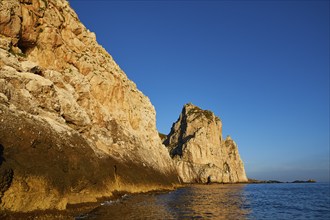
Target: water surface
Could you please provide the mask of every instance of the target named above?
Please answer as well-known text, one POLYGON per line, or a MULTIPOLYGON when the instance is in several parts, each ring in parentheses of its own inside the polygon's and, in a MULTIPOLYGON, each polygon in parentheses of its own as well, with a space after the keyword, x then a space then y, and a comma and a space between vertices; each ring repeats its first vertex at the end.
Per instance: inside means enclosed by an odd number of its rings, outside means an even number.
POLYGON ((330 219, 330 191, 329 184, 314 183, 304 184, 286 184, 232 184, 192 185, 174 191, 163 193, 154 193, 131 195, 127 195, 118 200, 105 202, 88 214, 83 214, 75 219, 330 219))

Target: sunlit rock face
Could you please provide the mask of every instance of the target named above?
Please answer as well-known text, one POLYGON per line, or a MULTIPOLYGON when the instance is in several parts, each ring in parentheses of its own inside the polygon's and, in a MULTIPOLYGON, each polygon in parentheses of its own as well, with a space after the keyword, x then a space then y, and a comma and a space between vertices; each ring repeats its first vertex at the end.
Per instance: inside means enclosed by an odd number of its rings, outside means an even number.
POLYGON ((8 0, 0 2, 0 171, 0 210, 25 211, 54 208, 64 209, 68 203, 75 203, 95 201, 99 197, 108 196, 115 190, 125 190, 131 192, 136 192, 170 187, 178 181, 175 168, 166 148, 162 144, 156 129, 154 108, 147 97, 141 93, 133 82, 129 80, 125 74, 106 51, 97 43, 95 34, 86 29, 65 0, 8 0))
POLYGON ((186 104, 183 108, 182 112, 178 120, 173 125, 170 133, 164 143, 167 146, 171 156, 175 162, 179 174, 184 183, 208 183, 212 182, 227 183, 246 182, 247 180, 244 167, 239 155, 237 145, 229 136, 225 139, 222 138, 222 124, 220 119, 214 115, 211 111, 203 110, 192 104, 186 104))

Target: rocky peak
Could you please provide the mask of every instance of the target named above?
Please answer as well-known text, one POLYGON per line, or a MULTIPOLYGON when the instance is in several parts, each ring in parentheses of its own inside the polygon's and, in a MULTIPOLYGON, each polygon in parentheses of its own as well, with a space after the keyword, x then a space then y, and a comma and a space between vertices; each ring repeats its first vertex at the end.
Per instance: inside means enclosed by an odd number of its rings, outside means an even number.
POLYGON ((209 120, 207 121, 211 122, 215 120, 219 121, 221 120, 210 111, 208 110, 203 110, 199 108, 199 107, 192 104, 193 103, 187 103, 189 104, 185 104, 182 111, 183 115, 187 116, 187 117, 195 119, 198 118, 202 117, 205 120, 209 120))
POLYGON ((178 120, 173 125, 170 133, 164 143, 169 148, 171 157, 179 156, 182 157, 183 147, 185 143, 199 135, 204 134, 215 140, 211 140, 215 142, 220 142, 222 138, 221 133, 222 127, 221 120, 210 111, 208 110, 203 110, 196 106, 191 103, 184 105, 184 106, 178 120), (218 134, 214 134, 215 131, 218 134))
POLYGON ((208 182, 243 182, 247 181, 244 167, 239 155, 237 145, 229 136, 224 140, 222 140, 222 121, 209 110, 203 110, 196 106, 190 103, 185 105, 178 119, 173 125, 170 133, 164 143, 168 148, 171 156, 174 160, 176 164, 178 172, 183 181, 188 183, 197 182, 205 183, 208 182))

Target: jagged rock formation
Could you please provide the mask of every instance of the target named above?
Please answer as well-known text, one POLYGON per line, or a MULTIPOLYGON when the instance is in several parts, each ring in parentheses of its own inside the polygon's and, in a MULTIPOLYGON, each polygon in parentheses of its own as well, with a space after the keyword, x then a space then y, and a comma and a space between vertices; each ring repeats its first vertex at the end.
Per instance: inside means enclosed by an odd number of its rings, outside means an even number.
POLYGON ((247 182, 247 179, 244 167, 239 155, 237 145, 229 136, 224 141, 222 137, 222 124, 219 118, 214 115, 211 111, 203 110, 192 104, 186 104, 183 109, 179 118, 173 125, 170 133, 164 143, 168 148, 171 155, 175 162, 179 174, 184 183, 202 183, 215 182, 224 183, 247 182))
POLYGON ((119 190, 137 192, 171 187, 178 182, 174 166, 166 148, 162 145, 155 124, 155 111, 148 98, 141 93, 109 55, 97 42, 95 36, 80 23, 78 17, 65 0, 8 0, 0 2, 0 174, 0 210, 25 211, 40 209, 63 209, 69 204, 94 201, 103 196, 111 196, 112 191, 119 190))

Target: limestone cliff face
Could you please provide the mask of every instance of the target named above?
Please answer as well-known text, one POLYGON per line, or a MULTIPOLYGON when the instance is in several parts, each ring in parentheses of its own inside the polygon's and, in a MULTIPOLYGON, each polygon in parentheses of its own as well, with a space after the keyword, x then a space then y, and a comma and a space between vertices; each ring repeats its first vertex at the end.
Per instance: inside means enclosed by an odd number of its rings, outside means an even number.
POLYGON ((0 174, 0 210, 25 211, 54 208, 64 209, 68 203, 75 203, 93 201, 102 196, 109 196, 114 190, 141 191, 170 187, 177 182, 175 168, 166 148, 162 145, 156 129, 154 108, 147 97, 141 93, 133 82, 129 80, 125 74, 106 51, 97 43, 95 34, 86 29, 65 0, 8 0, 0 2, 0 174))
POLYGON ((246 182, 247 178, 245 172, 244 166, 241 160, 236 143, 229 137, 223 140, 222 135, 222 124, 219 118, 214 115, 211 111, 201 109, 191 104, 185 105, 179 118, 173 125, 170 133, 164 143, 168 148, 171 155, 175 162, 179 174, 184 183, 203 183, 214 182, 225 183, 246 182))

